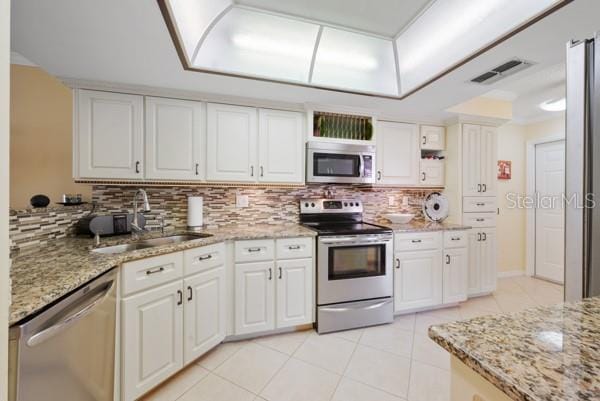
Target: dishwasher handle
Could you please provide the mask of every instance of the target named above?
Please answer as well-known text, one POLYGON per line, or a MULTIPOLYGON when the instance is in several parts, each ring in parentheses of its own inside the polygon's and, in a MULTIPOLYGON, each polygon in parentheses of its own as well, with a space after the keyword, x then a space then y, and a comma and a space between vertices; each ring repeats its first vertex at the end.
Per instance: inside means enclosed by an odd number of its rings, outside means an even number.
POLYGON ((114 287, 116 281, 113 279, 105 284, 100 292, 96 291, 90 292, 87 297, 83 299, 82 305, 77 311, 70 314, 63 318, 58 322, 36 333, 32 334, 26 342, 29 347, 34 347, 43 343, 66 329, 70 326, 93 312, 96 307, 105 301, 114 287))

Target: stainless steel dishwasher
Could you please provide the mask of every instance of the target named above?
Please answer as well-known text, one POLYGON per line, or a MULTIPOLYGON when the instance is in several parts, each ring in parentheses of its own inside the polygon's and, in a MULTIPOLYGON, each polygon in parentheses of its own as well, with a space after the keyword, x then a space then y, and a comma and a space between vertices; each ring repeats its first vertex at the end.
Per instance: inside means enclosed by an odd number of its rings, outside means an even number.
POLYGON ((113 269, 80 288, 40 314, 22 324, 10 327, 10 369, 9 401, 113 401, 114 383, 115 337, 117 270, 113 269))

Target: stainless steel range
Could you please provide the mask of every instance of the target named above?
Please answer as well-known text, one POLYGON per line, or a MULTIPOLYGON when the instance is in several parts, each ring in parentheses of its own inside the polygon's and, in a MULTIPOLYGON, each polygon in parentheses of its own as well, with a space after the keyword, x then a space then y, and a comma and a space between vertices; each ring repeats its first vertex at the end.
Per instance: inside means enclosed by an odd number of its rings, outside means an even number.
POLYGON ((349 199, 314 199, 301 201, 301 209, 300 220, 303 225, 317 231, 317 332, 322 333, 393 322, 393 252, 392 248, 393 238, 392 231, 388 228, 367 223, 362 221, 363 206, 361 200, 349 199))

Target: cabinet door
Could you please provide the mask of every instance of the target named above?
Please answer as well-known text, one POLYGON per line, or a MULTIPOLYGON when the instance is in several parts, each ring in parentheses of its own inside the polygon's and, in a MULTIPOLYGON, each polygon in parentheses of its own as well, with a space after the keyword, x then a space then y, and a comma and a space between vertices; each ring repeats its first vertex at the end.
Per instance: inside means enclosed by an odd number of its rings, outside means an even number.
POLYGON ((183 364, 183 306, 181 302, 183 297, 181 280, 173 283, 137 294, 122 301, 122 315, 121 319, 122 341, 121 349, 123 350, 121 387, 124 400, 134 400, 182 368, 183 364))
POLYGON ((259 166, 258 177, 260 182, 300 183, 304 182, 304 126, 303 121, 304 117, 301 113, 275 110, 261 109, 259 113, 259 166))
POLYGON ((394 280, 395 284, 394 296, 395 302, 395 311, 399 311, 434 306, 442 304, 442 285, 443 281, 442 268, 442 250, 434 250, 432 251, 400 252, 396 254, 396 264, 394 280))
POLYGON ((482 280, 481 269, 481 233, 480 229, 470 229, 468 236, 468 295, 474 295, 481 292, 481 284, 482 280))
POLYGON ((225 269, 223 265, 185 279, 184 286, 186 297, 184 327, 185 334, 184 345, 184 363, 187 364, 205 353, 223 341, 226 335, 226 294, 225 269))
POLYGON ((445 127, 421 125, 420 129, 421 137, 421 150, 445 150, 445 127))
POLYGON ((421 160, 420 177, 420 184, 424 186, 444 186, 445 180, 444 161, 440 160, 429 160, 425 159, 421 160))
POLYGON ((376 138, 377 142, 377 153, 376 157, 377 169, 377 183, 387 184, 417 185, 419 182, 419 167, 420 159, 419 134, 416 125, 412 124, 379 121, 376 138))
POLYGON ((482 125, 481 130, 480 152, 481 156, 481 173, 482 195, 487 196, 496 196, 497 170, 497 135, 496 128, 483 126, 482 125))
POLYGON ((256 108, 216 104, 207 104, 207 181, 214 181, 256 182, 258 173, 256 167, 257 145, 257 112, 256 108))
POLYGON ((151 179, 196 180, 204 180, 203 136, 202 102, 188 101, 162 98, 146 97, 146 160, 145 177, 151 179))
POLYGON ((461 302, 467 300, 468 274, 468 252, 467 248, 456 248, 454 249, 446 249, 444 253, 443 278, 443 304, 461 302))
POLYGON ((312 258, 292 260, 277 261, 277 283, 276 290, 277 328, 281 328, 311 323, 313 322, 313 262, 312 258))
POLYGON ((463 166, 463 196, 481 196, 481 154, 481 127, 478 125, 463 124, 463 148, 462 152, 463 166))
POLYGON ((481 230, 482 235, 481 248, 481 293, 490 293, 496 290, 497 276, 497 268, 496 264, 497 248, 496 228, 486 228, 481 230))
POLYGON ((275 279, 274 262, 258 262, 254 263, 235 264, 235 335, 271 330, 275 328, 275 306, 274 299, 275 279))
POLYGON ((80 178, 133 179, 142 179, 144 171, 143 158, 143 96, 107 92, 79 90, 76 92, 77 104, 75 119, 75 129, 76 153, 74 158, 78 171, 76 175, 80 178))

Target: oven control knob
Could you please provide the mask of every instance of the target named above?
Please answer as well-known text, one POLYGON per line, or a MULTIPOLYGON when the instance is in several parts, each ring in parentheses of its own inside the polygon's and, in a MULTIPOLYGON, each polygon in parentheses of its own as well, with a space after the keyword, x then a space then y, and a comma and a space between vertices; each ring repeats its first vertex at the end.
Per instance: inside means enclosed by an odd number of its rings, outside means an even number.
POLYGON ((357 203, 356 201, 355 206, 357 206, 358 208, 359 204, 358 201, 357 203))
POLYGON ((351 201, 350 206, 353 207, 354 205, 353 201, 352 203, 351 201))
POLYGON ((311 207, 315 207, 315 203, 311 203, 311 207))
POLYGON ((348 205, 347 201, 346 203, 345 201, 344 206, 347 207, 348 205))
POLYGON ((309 207, 309 203, 305 203, 305 207, 309 207))

